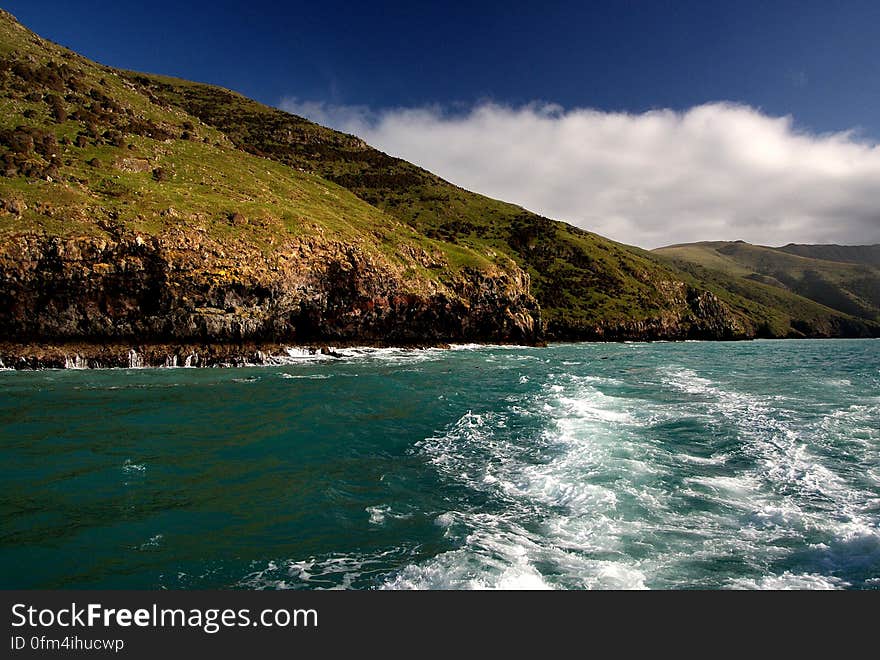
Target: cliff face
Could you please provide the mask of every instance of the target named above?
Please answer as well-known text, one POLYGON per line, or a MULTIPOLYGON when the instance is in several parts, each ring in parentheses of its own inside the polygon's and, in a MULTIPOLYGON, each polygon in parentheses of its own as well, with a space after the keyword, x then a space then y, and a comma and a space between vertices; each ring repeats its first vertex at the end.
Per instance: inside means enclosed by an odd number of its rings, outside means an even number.
POLYGON ((413 275, 416 270, 445 269, 444 257, 407 245, 393 262, 365 246, 317 236, 294 238, 266 253, 244 240, 219 240, 202 230, 176 228, 156 237, 120 229, 107 237, 62 237, 36 233, 12 234, 0 247, 0 334, 15 341, 0 345, 0 358, 7 367, 83 366, 205 365, 243 361, 260 362, 280 345, 342 343, 425 345, 472 341, 531 344, 547 339, 570 340, 740 339, 754 336, 754 329, 715 295, 675 281, 662 283, 665 311, 655 316, 578 326, 543 324, 538 305, 529 293, 529 276, 520 270, 466 268, 442 281, 413 275))
POLYGON ((64 238, 31 233, 8 237, 0 249, 0 333, 19 342, 83 342, 140 345, 176 342, 184 344, 309 344, 331 342, 426 344, 460 341, 483 341, 533 343, 539 339, 541 327, 538 307, 528 292, 528 278, 524 273, 464 269, 445 282, 424 277, 416 279, 410 273, 433 263, 431 255, 412 249, 395 263, 358 245, 319 236, 292 239, 266 255, 244 241, 220 242, 206 233, 177 230, 156 237, 126 232, 111 238, 64 238))
POLYGON ((7 366, 202 364, 256 360, 283 345, 366 344, 427 345, 464 341, 535 343, 541 341, 542 325, 539 307, 529 292, 529 276, 514 261, 483 246, 456 246, 424 236, 329 180, 236 148, 224 133, 167 104, 117 72, 35 36, 0 9, 0 360, 7 366))

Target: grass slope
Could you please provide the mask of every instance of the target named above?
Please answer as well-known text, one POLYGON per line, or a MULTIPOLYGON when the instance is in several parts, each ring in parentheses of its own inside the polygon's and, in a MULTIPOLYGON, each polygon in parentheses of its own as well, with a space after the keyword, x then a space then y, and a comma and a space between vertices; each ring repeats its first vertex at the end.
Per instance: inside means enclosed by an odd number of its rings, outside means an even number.
MULTIPOLYGON (((824 246, 787 246, 783 248, 771 248, 738 242, 706 242, 671 246, 658 249, 653 252, 680 264, 691 264, 715 273, 715 279, 724 279, 727 290, 738 290, 752 297, 759 296, 766 300, 772 293, 773 306, 790 311, 799 310, 808 313, 809 307, 789 294, 794 294, 841 313, 871 321, 880 321, 880 268, 866 263, 857 263, 854 259, 870 260, 872 246, 858 247, 824 246), (813 257, 804 255, 818 255, 852 259, 852 262, 813 257), (777 290, 772 292, 767 286, 777 290)), ((818 313, 818 308, 809 312, 818 313)))
POLYGON ((239 148, 300 170, 313 172, 351 190, 354 194, 426 236, 494 258, 511 258, 531 275, 533 293, 541 305, 551 336, 576 336, 584 327, 657 317, 670 308, 665 289, 670 281, 679 281, 682 275, 646 251, 624 245, 527 211, 522 208, 466 191, 412 164, 369 147, 359 138, 329 129, 221 88, 160 76, 129 73, 129 79, 172 106, 180 108, 221 131, 239 148))
MULTIPOLYGON (((218 239, 243 239, 267 252, 287 238, 314 233, 327 234, 391 260, 410 248, 442 256, 440 261, 453 270, 466 266, 485 267, 496 261, 465 246, 431 239, 327 179, 239 149, 221 131, 176 107, 170 106, 110 68, 101 66, 31 33, 0 10, 0 219, 0 235, 34 230, 60 236, 100 236, 121 228, 156 235, 179 228, 203 231, 218 239)), ((442 269, 426 269, 413 275, 414 287, 422 277, 441 278, 449 274, 442 269)))

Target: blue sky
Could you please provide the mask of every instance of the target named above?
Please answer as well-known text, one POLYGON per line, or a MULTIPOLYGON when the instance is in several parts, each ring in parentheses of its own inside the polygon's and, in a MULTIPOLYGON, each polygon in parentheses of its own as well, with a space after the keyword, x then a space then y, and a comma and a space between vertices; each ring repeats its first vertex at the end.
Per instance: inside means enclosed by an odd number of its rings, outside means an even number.
POLYGON ((648 247, 695 240, 746 240, 767 245, 794 242, 880 243, 880 40, 880 1, 702 1, 662 0, 536 3, 508 2, 233 2, 229 0, 174 2, 0 0, 0 4, 37 33, 108 65, 214 83, 362 137, 378 148, 423 166, 464 187, 585 227, 626 243, 648 247))
POLYGON ((706 102, 725 100, 748 104, 772 115, 792 114, 800 126, 819 132, 861 127, 870 137, 880 138, 880 51, 877 47, 880 5, 877 1, 724 2, 643 0, 639 2, 463 2, 230 2, 165 2, 5 0, 0 4, 35 31, 106 64, 220 84, 272 105, 287 97, 373 107, 471 104, 486 99, 516 105, 537 100, 563 105, 638 112, 653 108, 683 109, 706 102))

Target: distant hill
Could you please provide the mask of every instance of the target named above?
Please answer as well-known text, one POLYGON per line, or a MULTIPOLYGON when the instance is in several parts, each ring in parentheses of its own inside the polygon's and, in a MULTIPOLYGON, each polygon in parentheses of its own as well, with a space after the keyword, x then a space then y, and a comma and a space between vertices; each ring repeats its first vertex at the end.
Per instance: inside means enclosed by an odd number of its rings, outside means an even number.
POLYGON ((804 271, 789 282, 744 265, 715 250, 725 267, 717 270, 626 245, 458 187, 410 163, 375 150, 355 136, 340 133, 218 87, 105 67, 40 38, 0 9, 0 362, 39 366, 65 363, 69 343, 92 363, 121 364, 131 360, 132 345, 151 362, 193 361, 194 350, 217 361, 258 354, 276 344, 333 342, 419 344, 465 341, 539 342, 545 339, 740 339, 758 336, 865 336, 878 333, 870 274, 861 282, 848 269, 843 281, 821 270, 814 280, 804 271), (818 291, 830 281, 846 300, 827 294, 821 306, 798 295, 798 281, 818 291), (742 287, 747 276, 767 278, 765 284, 742 287))
MULTIPOLYGON (((758 283, 792 293, 844 314, 870 321, 880 321, 880 268, 875 263, 880 246, 790 245, 779 248, 752 245, 741 241, 731 242, 705 242, 671 246, 655 250, 654 253, 679 264, 693 264, 720 274, 729 279, 747 282, 749 286, 758 283)), ((739 292, 750 298, 747 287, 739 292)))
POLYGON ((880 244, 859 246, 825 245, 813 245, 789 244, 776 249, 784 252, 810 258, 847 263, 863 264, 880 268, 880 244))

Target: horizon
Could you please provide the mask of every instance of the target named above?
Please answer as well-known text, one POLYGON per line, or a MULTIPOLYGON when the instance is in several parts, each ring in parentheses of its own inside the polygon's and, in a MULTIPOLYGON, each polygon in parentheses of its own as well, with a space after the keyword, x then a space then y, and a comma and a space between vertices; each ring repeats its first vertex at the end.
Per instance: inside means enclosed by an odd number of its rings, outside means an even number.
POLYGON ((460 186, 626 243, 651 249, 687 242, 742 240, 759 245, 813 244, 872 245, 880 243, 880 218, 873 209, 873 193, 880 185, 880 125, 871 111, 880 95, 880 84, 870 76, 874 52, 869 16, 880 12, 872 3, 854 2, 835 12, 817 3, 779 3, 762 11, 754 4, 707 8, 688 3, 559 6, 538 16, 514 12, 501 15, 490 4, 468 13, 472 22, 461 24, 462 8, 432 9, 415 23, 410 9, 386 2, 386 12, 361 8, 340 13, 333 3, 310 9, 306 21, 295 3, 267 13, 252 5, 196 3, 162 12, 162 1, 145 10, 132 3, 85 2, 74 8, 59 2, 9 1, 2 5, 32 31, 106 65, 216 84, 361 138, 387 153, 409 160, 460 186), (450 34, 454 24, 459 56, 453 59, 444 43, 427 37, 450 34), (424 38, 401 38, 401 26, 424 38), (530 34, 520 52, 510 48, 530 34), (357 25, 360 41, 347 31, 357 25), (633 50, 632 34, 642 39, 633 50))

